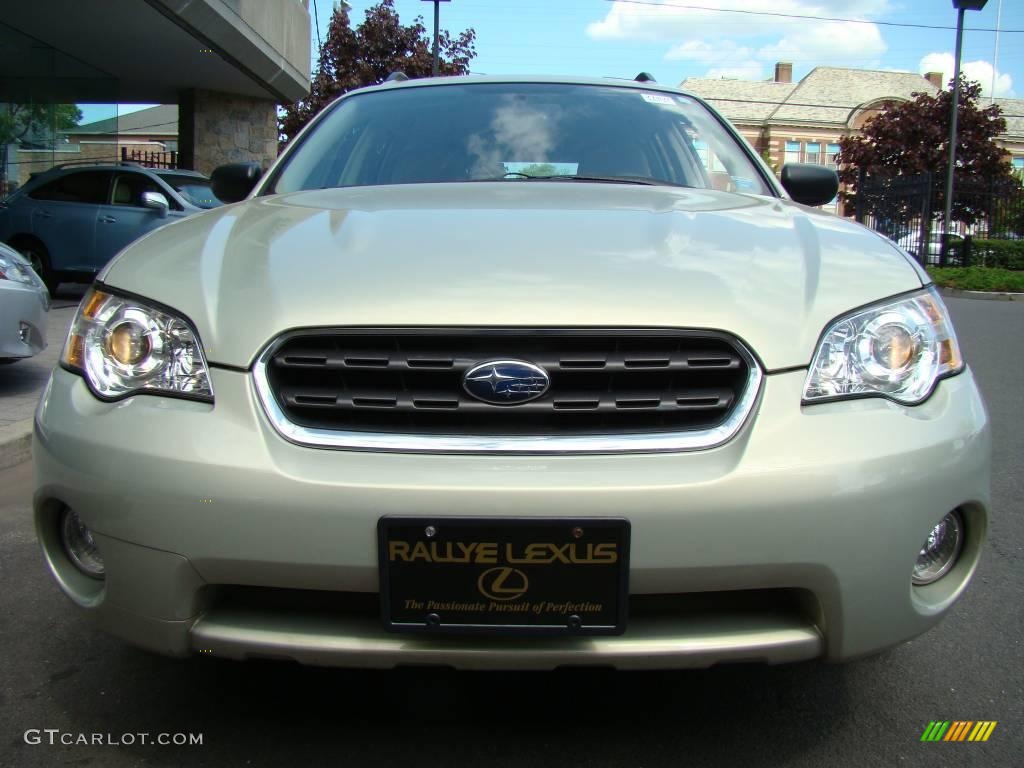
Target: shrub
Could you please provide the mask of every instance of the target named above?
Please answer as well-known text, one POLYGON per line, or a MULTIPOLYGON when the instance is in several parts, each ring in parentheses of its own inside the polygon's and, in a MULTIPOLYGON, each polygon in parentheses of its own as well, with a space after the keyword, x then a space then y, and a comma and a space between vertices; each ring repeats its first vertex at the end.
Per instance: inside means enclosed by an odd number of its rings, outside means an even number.
POLYGON ((1024 292, 1024 271, 1014 271, 998 268, 973 266, 965 268, 961 267, 942 268, 938 267, 928 267, 927 271, 937 285, 962 290, 996 292, 1024 292))
POLYGON ((1024 270, 1024 240, 1002 240, 976 239, 972 241, 970 259, 973 264, 1016 271, 1024 270))

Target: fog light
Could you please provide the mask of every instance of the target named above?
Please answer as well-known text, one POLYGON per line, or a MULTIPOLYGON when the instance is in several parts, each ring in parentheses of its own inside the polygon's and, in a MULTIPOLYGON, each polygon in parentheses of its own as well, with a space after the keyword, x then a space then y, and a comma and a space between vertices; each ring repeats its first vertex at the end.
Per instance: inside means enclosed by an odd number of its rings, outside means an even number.
POLYGON ((926 585, 935 582, 949 571, 955 563, 962 549, 964 537, 964 525, 962 517, 957 510, 946 515, 929 533, 920 551, 913 571, 912 580, 914 585, 926 585))
POLYGON ((61 526, 61 538, 66 553, 71 561, 81 572, 90 577, 103 580, 105 574, 104 562, 91 532, 83 523, 76 512, 70 509, 64 509, 61 526))

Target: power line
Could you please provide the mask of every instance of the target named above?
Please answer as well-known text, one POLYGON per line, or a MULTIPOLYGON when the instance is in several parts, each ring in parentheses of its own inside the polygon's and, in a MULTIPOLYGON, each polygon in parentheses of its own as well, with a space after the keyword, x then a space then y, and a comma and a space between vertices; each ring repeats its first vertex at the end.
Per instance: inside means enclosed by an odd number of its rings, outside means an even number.
MULTIPOLYGON (((680 89, 709 102, 719 102, 768 105, 781 108, 788 107, 803 107, 850 110, 856 109, 862 105, 825 104, 794 102, 781 102, 765 100, 745 99, 712 96, 689 91, 684 86, 680 89)), ((1024 118, 1024 114, 1010 114, 1003 112, 999 117, 1006 118, 1024 118)), ((1005 97, 994 97, 998 100, 1005 97)))
MULTIPOLYGON (((607 2, 667 8, 760 16, 819 21, 827 21, 869 24, 880 26, 943 30, 956 30, 955 26, 879 21, 834 17, 817 16, 764 11, 756 11, 741 9, 732 9, 667 2, 655 2, 651 0, 605 0, 607 2)), ((979 32, 1024 33, 1024 29, 969 28, 965 27, 965 31, 979 32)))
POLYGON ((322 42, 319 23, 319 17, 317 5, 317 0, 313 0, 314 17, 316 28, 318 45, 318 49, 322 49, 322 42))
MULTIPOLYGON (((133 131, 139 131, 151 128, 156 128, 174 125, 176 130, 179 121, 169 121, 165 120, 161 123, 139 126, 135 126, 128 128, 123 132, 116 130, 108 131, 104 132, 100 131, 95 131, 91 133, 75 133, 74 128, 80 126, 73 126, 71 130, 63 130, 58 132, 64 134, 71 134, 84 136, 95 135, 115 135, 119 137, 131 137, 133 131)), ((121 119, 119 118, 106 118, 109 119, 121 119)))

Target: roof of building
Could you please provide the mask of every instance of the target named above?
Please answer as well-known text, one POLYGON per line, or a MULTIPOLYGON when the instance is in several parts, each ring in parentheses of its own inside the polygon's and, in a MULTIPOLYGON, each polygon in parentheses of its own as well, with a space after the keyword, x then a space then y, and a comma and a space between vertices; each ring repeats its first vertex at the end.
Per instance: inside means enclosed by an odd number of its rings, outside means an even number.
POLYGON ((159 105, 157 106, 78 126, 67 131, 67 135, 158 135, 162 136, 178 134, 178 105, 159 105))
POLYGON ((734 121, 765 121, 778 106, 784 102, 797 87, 797 83, 780 83, 772 81, 748 81, 727 79, 689 78, 680 83, 680 88, 709 101, 727 118, 734 121))
POLYGON ((823 122, 837 124, 846 124, 852 111, 861 106, 884 99, 896 99, 909 100, 918 92, 936 93, 938 89, 922 76, 914 73, 849 69, 833 67, 815 67, 799 84, 785 104, 779 107, 770 118, 772 122, 823 122))
POLYGON ((914 73, 852 69, 833 67, 817 67, 797 83, 760 82, 690 78, 683 81, 680 87, 708 100, 730 120, 781 123, 813 123, 845 126, 855 108, 886 98, 909 99, 917 92, 936 92, 936 88, 923 77, 914 73))
MULTIPOLYGON (((994 103, 1001 107, 1004 119, 1006 120, 1007 126, 1004 136, 1024 140, 1024 99, 995 98, 994 103)), ((987 106, 985 98, 981 99, 981 106, 987 106)))

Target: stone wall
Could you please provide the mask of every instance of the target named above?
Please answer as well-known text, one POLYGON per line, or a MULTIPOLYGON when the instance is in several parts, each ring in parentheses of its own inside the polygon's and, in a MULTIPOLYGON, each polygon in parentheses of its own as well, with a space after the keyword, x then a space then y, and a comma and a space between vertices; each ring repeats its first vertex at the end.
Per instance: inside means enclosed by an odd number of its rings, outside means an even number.
POLYGON ((179 167, 193 169, 208 175, 216 166, 227 163, 255 161, 266 167, 276 158, 278 145, 277 116, 276 104, 272 101, 225 93, 197 89, 181 93, 179 105, 179 167))

